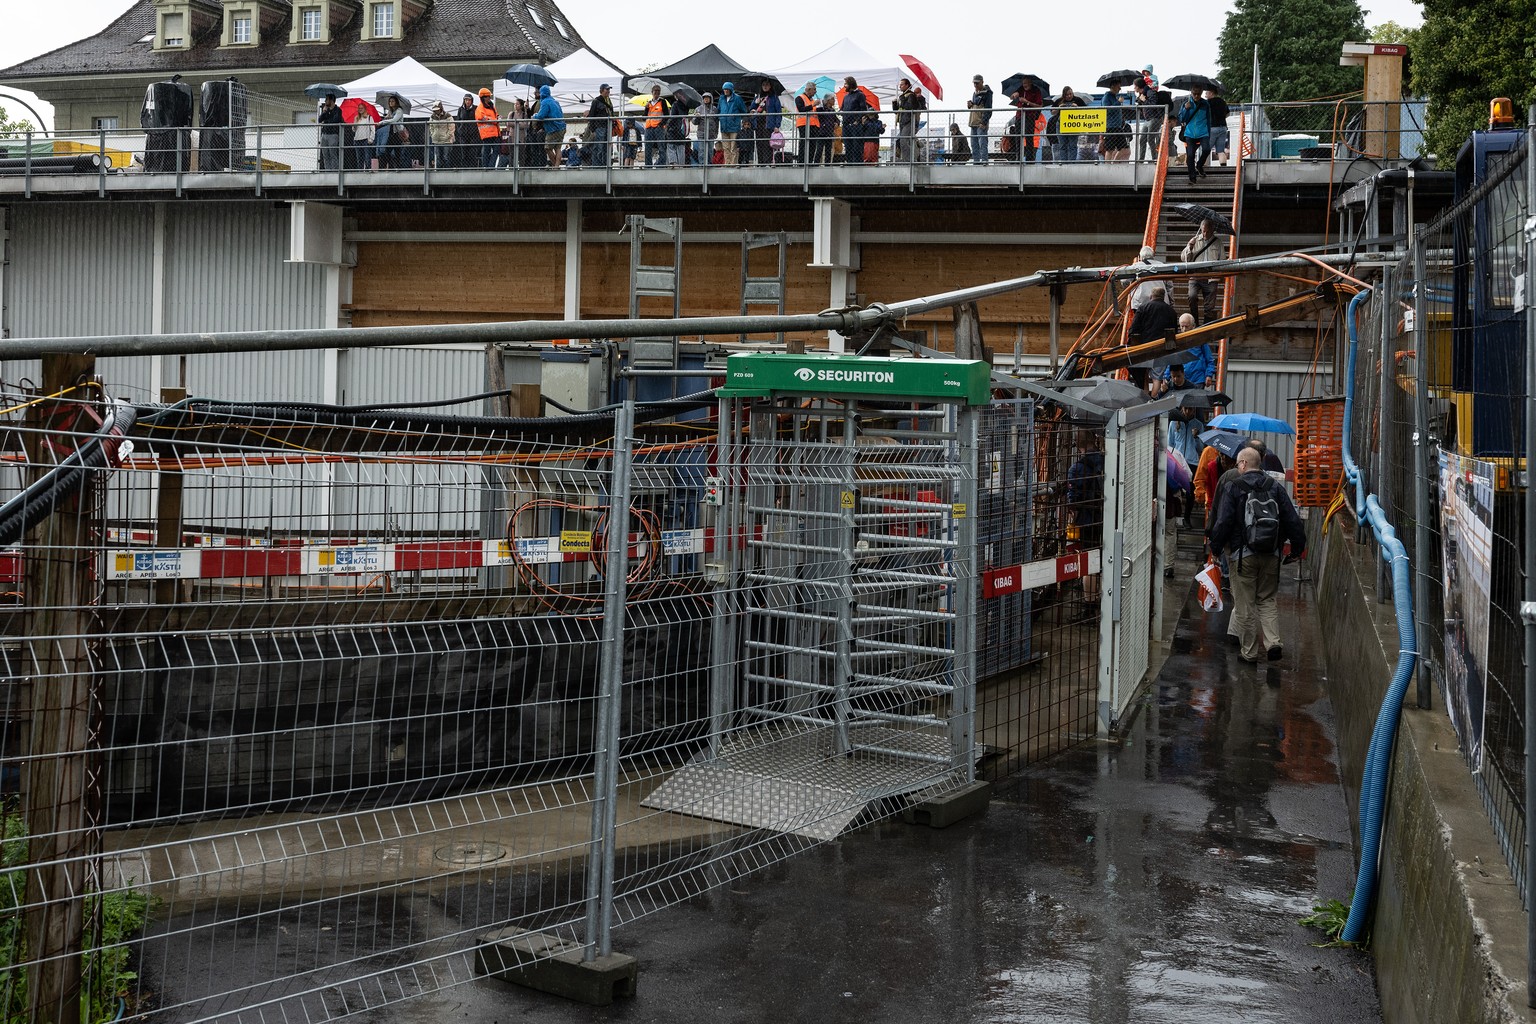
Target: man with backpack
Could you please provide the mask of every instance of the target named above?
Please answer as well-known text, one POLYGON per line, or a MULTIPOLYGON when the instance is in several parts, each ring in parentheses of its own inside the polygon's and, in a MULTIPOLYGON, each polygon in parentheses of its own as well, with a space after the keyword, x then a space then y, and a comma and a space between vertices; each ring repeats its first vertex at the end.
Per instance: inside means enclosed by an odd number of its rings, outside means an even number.
POLYGON ((1265 654, 1271 662, 1283 657, 1276 597, 1285 542, 1290 542, 1290 559, 1303 557, 1306 544, 1305 530, 1285 488, 1262 469, 1263 457, 1255 448, 1246 447, 1237 454, 1237 477, 1221 490, 1214 524, 1209 533, 1213 551, 1228 552, 1232 573, 1233 615, 1239 638, 1239 656, 1246 662, 1257 663, 1265 654))

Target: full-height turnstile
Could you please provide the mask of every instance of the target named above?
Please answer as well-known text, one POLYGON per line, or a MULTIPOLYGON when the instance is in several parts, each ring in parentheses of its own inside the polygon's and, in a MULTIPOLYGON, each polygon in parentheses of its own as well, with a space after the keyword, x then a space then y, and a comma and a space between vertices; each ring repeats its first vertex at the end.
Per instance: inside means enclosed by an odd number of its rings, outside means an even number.
POLYGON ((817 838, 835 837, 872 801, 971 782, 975 764, 977 432, 980 408, 991 396, 984 362, 764 354, 731 356, 726 387, 720 390, 721 432, 714 490, 719 499, 711 567, 715 580, 710 732, 706 748, 647 798, 646 805, 817 838))

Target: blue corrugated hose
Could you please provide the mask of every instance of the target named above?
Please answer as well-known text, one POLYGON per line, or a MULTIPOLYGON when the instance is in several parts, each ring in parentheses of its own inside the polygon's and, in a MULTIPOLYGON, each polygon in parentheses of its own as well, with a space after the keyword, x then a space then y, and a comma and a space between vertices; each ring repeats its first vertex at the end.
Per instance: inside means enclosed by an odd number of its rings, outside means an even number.
POLYGON ((1373 292, 1368 289, 1354 295, 1349 304, 1347 321, 1349 338, 1342 443, 1342 454, 1346 479, 1355 486, 1355 510, 1358 523, 1369 525, 1392 572, 1394 608, 1397 620, 1400 650, 1396 671, 1384 697, 1372 735, 1362 779, 1359 811, 1360 857, 1356 885, 1347 920, 1340 937, 1345 941, 1358 942, 1364 939, 1375 896, 1388 778, 1396 729, 1408 685, 1412 679, 1417 657, 1409 557, 1375 496, 1366 494, 1360 471, 1351 454, 1351 422, 1358 346, 1357 309, 1373 292))

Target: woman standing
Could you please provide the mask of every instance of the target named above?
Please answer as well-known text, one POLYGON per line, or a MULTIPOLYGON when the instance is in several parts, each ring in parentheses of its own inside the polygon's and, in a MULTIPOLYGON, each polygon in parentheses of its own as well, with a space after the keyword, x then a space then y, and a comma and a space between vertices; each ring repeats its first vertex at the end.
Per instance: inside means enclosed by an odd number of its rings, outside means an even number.
POLYGON ((476 166, 476 149, 479 137, 476 125, 475 100, 471 94, 466 93, 463 97, 460 107, 454 111, 454 144, 455 150, 451 158, 451 165, 460 168, 476 166))
POLYGON ((372 168, 376 170, 383 166, 398 167, 403 151, 396 133, 403 132, 404 112, 397 96, 391 93, 386 106, 376 130, 372 168))

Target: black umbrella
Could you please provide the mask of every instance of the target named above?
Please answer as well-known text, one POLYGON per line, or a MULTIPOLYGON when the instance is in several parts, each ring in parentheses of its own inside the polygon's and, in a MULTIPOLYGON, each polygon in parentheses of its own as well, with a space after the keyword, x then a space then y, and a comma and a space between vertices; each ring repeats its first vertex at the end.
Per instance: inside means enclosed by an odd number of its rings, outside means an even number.
POLYGON ((1199 74, 1184 74, 1165 79, 1162 83, 1163 87, 1170 89, 1185 90, 1213 90, 1219 93, 1224 91, 1222 84, 1217 80, 1199 74))
POLYGON ((1222 392, 1216 391, 1208 391, 1202 388, 1190 388, 1179 392, 1178 408, 1183 409, 1201 411, 1208 411, 1217 406, 1225 407, 1231 404, 1232 400, 1230 396, 1222 392))
POLYGON ((692 109, 702 105, 702 96, 699 91, 685 83, 679 82, 663 88, 664 93, 681 97, 692 109))
POLYGON ((748 73, 737 77, 734 83, 738 94, 744 97, 755 95, 761 92, 763 83, 768 82, 771 86, 771 94, 778 95, 787 91, 783 83, 776 77, 770 74, 762 73, 748 73))
POLYGON ((1249 439, 1241 435, 1221 430, 1208 430, 1197 436, 1204 445, 1215 448, 1219 453, 1235 459, 1238 451, 1246 445, 1249 439))
POLYGON ((1075 393, 1074 397, 1107 410, 1111 410, 1143 404, 1149 401, 1148 394, 1131 381, 1105 377, 1091 377, 1084 380, 1092 382, 1091 386, 1075 393))
POLYGON ((1049 83, 1036 75, 1023 73, 1015 73, 1002 80, 1001 89, 1004 95, 1011 95, 1027 82, 1033 84, 1043 96, 1048 97, 1052 94, 1049 83))
POLYGON ((1218 233, 1235 235, 1235 229, 1226 215, 1204 205, 1192 203, 1177 203, 1173 208, 1181 217, 1197 224, 1206 220, 1212 221, 1214 230, 1218 233))
POLYGON ((401 109, 406 115, 412 111, 412 104, 411 100, 398 91, 390 90, 380 90, 376 96, 376 102, 381 110, 388 110, 388 100, 392 97, 397 100, 401 109))
POLYGON ((347 90, 341 86, 327 83, 316 83, 306 87, 303 94, 312 99, 321 100, 328 96, 340 99, 348 95, 347 90))
POLYGON ((556 84, 557 78, 541 65, 522 63, 510 66, 504 74, 504 79, 511 84, 533 87, 556 84))
POLYGON ((1097 81, 1098 87, 1123 86, 1128 86, 1144 78, 1144 72, 1127 69, 1122 69, 1104 74, 1097 81))

